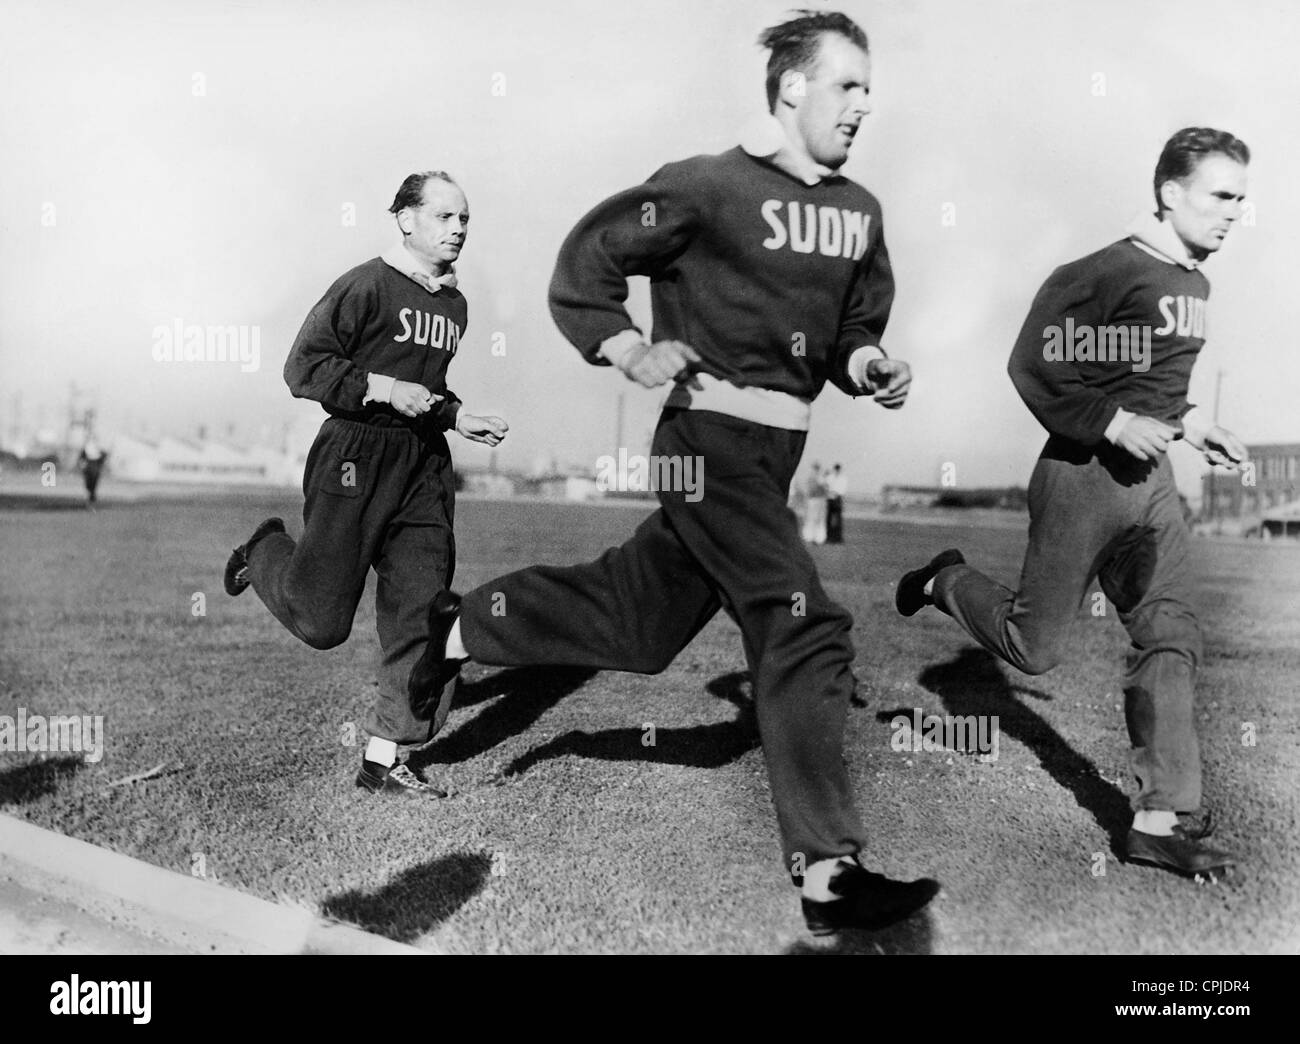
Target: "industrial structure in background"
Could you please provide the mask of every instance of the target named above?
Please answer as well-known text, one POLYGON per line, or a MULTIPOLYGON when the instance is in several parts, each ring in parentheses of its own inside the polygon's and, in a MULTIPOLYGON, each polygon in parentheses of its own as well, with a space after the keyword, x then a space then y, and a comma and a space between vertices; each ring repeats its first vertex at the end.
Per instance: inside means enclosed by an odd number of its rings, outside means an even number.
POLYGON ((1264 538, 1300 536, 1300 443, 1249 445, 1250 463, 1238 473, 1215 469, 1202 476, 1201 523, 1212 532, 1239 532, 1264 538))
MULTIPOLYGON (((107 474, 115 481, 174 485, 300 487, 307 457, 321 420, 320 412, 305 409, 296 420, 262 430, 253 441, 236 439, 233 429, 216 438, 200 425, 192 438, 160 433, 104 431, 99 424, 96 394, 71 384, 66 407, 53 415, 44 408, 25 415, 21 391, 9 394, 0 424, 0 470, 36 470, 47 461, 71 470, 92 433, 107 452, 107 474)), ((1203 475, 1201 505, 1193 523, 1199 533, 1300 539, 1300 442, 1249 445, 1250 465, 1237 473, 1215 468, 1203 475)), ((527 470, 499 470, 495 450, 486 464, 457 464, 458 488, 472 495, 501 498, 523 496, 576 501, 603 499, 654 499, 649 491, 608 491, 597 484, 594 467, 562 463, 550 454, 538 453, 527 470)), ((1026 491, 1021 488, 968 488, 893 484, 884 486, 878 504, 859 498, 858 507, 876 508, 883 513, 975 508, 1024 511, 1026 491)), ((614 445, 625 445, 623 395, 619 395, 614 445)), ((640 438, 648 447, 649 429, 640 438)))
MULTIPOLYGON (((91 435, 107 452, 106 475, 115 482, 206 487, 235 486, 301 487, 307 457, 323 418, 314 404, 305 404, 294 421, 264 428, 253 440, 238 439, 232 426, 220 438, 200 424, 191 437, 159 432, 109 430, 99 422, 97 395, 71 384, 66 408, 53 415, 45 407, 25 414, 21 391, 9 396, 0 423, 0 472, 39 472, 43 464, 54 463, 60 472, 72 472, 91 435)), ((468 493, 488 497, 526 496, 579 501, 598 499, 605 495, 597 486, 593 468, 575 464, 563 465, 551 454, 538 454, 527 471, 499 470, 495 450, 486 465, 457 465, 458 488, 468 493)))
POLYGON ((0 431, 0 465, 13 470, 36 469, 51 461, 61 469, 73 469, 87 440, 93 436, 107 453, 107 474, 117 481, 201 485, 293 485, 300 484, 307 454, 320 417, 306 418, 264 430, 251 443, 236 438, 232 427, 224 438, 214 437, 201 425, 192 438, 156 433, 111 431, 101 425, 96 394, 70 385, 66 409, 53 418, 43 409, 26 416, 20 392, 12 395, 0 431))

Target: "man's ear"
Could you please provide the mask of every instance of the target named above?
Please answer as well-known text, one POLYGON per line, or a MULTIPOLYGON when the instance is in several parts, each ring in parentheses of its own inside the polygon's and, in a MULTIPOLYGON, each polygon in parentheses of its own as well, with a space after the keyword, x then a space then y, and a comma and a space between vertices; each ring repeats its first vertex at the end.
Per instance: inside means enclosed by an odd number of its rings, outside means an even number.
POLYGON ((1171 178, 1165 181, 1160 187, 1160 197, 1163 207, 1167 210, 1172 209, 1175 204, 1180 201, 1183 190, 1182 185, 1176 180, 1171 178))
POLYGON ((802 70, 788 70, 782 74, 779 83, 778 100, 792 107, 797 108, 807 93, 807 76, 802 70))
POLYGON ((403 208, 396 214, 397 223, 401 232, 405 236, 409 236, 412 232, 412 219, 409 208, 403 208))

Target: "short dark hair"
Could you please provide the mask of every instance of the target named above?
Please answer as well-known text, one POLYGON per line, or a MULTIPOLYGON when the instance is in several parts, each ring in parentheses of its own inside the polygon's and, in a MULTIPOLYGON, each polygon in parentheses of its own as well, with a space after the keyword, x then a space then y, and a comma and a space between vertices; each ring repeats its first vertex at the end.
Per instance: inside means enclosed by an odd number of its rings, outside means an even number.
POLYGON ((1161 187, 1169 180, 1182 181, 1191 175, 1206 157, 1213 154, 1221 154, 1244 165, 1250 164, 1250 152, 1246 144, 1228 132, 1210 128, 1190 127, 1179 130, 1165 144, 1155 169, 1154 190, 1158 214, 1165 209, 1161 196, 1161 187))
POLYGON ((802 9, 794 12, 796 17, 762 32, 758 40, 760 47, 770 50, 766 75, 766 89, 769 111, 774 112, 782 75, 791 70, 806 70, 816 61, 822 35, 838 34, 865 52, 869 51, 868 39, 864 31, 849 17, 839 12, 802 9))
POLYGON ((395 215, 405 208, 420 206, 423 202, 423 194, 426 183, 432 179, 442 180, 452 185, 456 184, 449 174, 440 170, 412 173, 404 179, 388 211, 395 215))

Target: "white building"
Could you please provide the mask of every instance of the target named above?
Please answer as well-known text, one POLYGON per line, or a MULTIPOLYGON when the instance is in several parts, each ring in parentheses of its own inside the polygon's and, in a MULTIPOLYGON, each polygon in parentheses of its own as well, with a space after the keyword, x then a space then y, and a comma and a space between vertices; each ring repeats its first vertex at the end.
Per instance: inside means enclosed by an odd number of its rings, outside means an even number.
POLYGON ((113 438, 109 451, 108 465, 113 478, 124 481, 198 484, 286 486, 300 484, 305 460, 298 453, 261 447, 243 448, 216 440, 184 440, 169 435, 152 442, 125 435, 113 438))

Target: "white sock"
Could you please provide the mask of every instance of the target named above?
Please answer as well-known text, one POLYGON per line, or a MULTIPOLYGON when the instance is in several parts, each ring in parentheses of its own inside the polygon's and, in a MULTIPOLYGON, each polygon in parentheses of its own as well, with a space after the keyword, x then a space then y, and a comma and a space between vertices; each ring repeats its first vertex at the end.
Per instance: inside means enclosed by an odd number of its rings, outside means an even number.
POLYGON ((1133 824, 1133 829, 1146 834, 1157 836, 1170 836, 1173 832, 1173 828, 1177 823, 1177 815, 1174 811, 1158 810, 1140 810, 1135 813, 1133 824))
POLYGON ((379 765, 390 768, 395 764, 397 753, 397 746, 396 742, 372 736, 369 740, 363 759, 379 765))
POLYGON ((923 593, 928 597, 932 597, 933 593, 933 588, 935 580, 935 577, 933 577, 927 581, 923 588, 923 593))
POLYGON ((824 902, 840 898, 831 892, 829 886, 831 881, 841 867, 854 864, 855 860, 851 855, 817 861, 811 864, 805 872, 802 893, 804 897, 816 902, 824 902))
POLYGON ((444 656, 448 659, 462 660, 469 659, 469 655, 464 646, 461 635, 461 622, 458 616, 452 626, 448 635, 444 656))

